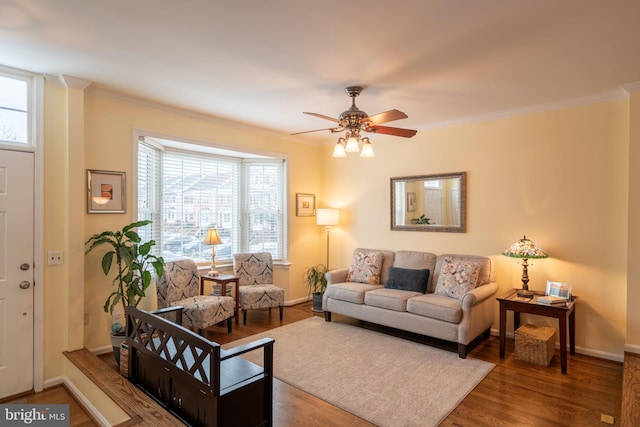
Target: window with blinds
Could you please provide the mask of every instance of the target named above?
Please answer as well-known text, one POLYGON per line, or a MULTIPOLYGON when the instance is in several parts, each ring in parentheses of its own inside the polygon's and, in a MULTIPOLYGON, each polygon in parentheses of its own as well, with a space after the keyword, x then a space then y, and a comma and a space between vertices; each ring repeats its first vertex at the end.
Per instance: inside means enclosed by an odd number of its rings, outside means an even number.
POLYGON ((285 164, 283 159, 263 157, 255 158, 243 158, 243 153, 232 153, 228 155, 211 154, 168 147, 151 138, 143 138, 139 141, 138 154, 138 220, 153 220, 152 224, 139 230, 143 238, 156 240, 158 253, 167 260, 189 258, 199 261, 209 261, 211 257, 211 246, 202 244, 209 228, 216 228, 223 243, 215 246, 216 261, 230 260, 233 253, 246 252, 270 252, 275 260, 283 259, 285 251, 284 212, 285 164))

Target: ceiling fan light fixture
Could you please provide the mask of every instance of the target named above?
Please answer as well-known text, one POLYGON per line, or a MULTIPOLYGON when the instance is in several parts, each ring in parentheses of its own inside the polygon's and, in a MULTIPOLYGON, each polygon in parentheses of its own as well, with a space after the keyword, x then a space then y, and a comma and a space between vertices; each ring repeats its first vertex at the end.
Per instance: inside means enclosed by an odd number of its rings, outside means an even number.
POLYGON ((346 142, 345 151, 349 153, 356 153, 360 151, 359 144, 359 140, 358 136, 354 133, 348 132, 346 136, 347 136, 346 142))
POLYGON ((370 139, 366 137, 362 139, 363 143, 362 150, 360 156, 363 157, 373 157, 375 156, 371 142, 368 140, 370 139))
POLYGON ((332 157, 346 157, 344 138, 339 138, 339 139, 334 148, 333 152, 332 157))

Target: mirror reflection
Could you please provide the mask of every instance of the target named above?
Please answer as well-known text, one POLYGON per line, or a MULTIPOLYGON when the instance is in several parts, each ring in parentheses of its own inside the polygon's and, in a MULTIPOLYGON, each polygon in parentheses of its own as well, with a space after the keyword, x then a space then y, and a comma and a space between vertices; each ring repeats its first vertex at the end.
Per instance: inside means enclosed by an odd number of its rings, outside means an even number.
POLYGON ((391 178, 391 230, 455 232, 465 232, 466 224, 466 172, 457 172, 444 174, 412 176, 391 178))

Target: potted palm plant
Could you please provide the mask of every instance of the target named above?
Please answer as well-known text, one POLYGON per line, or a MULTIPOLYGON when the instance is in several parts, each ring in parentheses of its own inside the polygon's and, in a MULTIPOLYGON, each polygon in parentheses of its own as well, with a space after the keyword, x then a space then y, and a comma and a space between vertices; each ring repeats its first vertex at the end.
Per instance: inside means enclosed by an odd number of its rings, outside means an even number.
POLYGON ((325 275, 327 272, 327 267, 323 264, 319 264, 309 268, 303 272, 303 280, 307 285, 311 294, 312 292, 313 303, 312 310, 315 312, 322 312, 322 302, 323 294, 327 286, 327 280, 325 275))
POLYGON ((112 327, 111 334, 116 362, 119 362, 119 350, 125 334, 124 321, 113 321, 113 314, 117 307, 121 307, 123 312, 127 306, 137 307, 141 299, 145 296, 145 292, 152 282, 152 268, 155 272, 156 277, 160 277, 164 270, 165 263, 163 258, 154 255, 150 252, 155 244, 154 239, 143 243, 135 229, 151 224, 150 219, 131 223, 116 231, 107 231, 91 236, 84 244, 89 247, 85 250, 86 255, 98 247, 107 246, 107 251, 103 256, 101 262, 102 272, 108 276, 114 265, 116 269, 116 275, 112 282, 115 288, 109 295, 104 305, 104 311, 109 313, 112 317, 112 327))

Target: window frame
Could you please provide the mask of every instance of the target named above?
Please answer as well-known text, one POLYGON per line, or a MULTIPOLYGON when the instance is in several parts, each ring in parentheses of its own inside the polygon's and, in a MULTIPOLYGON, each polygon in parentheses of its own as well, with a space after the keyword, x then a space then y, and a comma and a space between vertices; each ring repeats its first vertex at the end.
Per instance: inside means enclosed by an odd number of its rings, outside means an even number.
POLYGON ((36 147, 40 146, 43 122, 42 118, 44 109, 43 102, 43 78, 35 74, 26 71, 15 69, 0 65, 0 76, 7 78, 26 82, 27 100, 27 142, 17 142, 0 140, 0 148, 22 151, 36 152, 36 147))
MULTIPOLYGON (((287 155, 250 148, 230 146, 222 144, 195 140, 143 130, 134 129, 133 142, 133 170, 131 183, 132 189, 132 195, 131 212, 136 221, 139 217, 138 194, 138 142, 144 138, 148 143, 151 138, 153 145, 162 150, 166 148, 173 152, 182 152, 189 154, 202 155, 221 158, 233 158, 242 159, 240 175, 245 175, 246 173, 243 163, 248 163, 262 159, 277 160, 282 162, 282 187, 281 192, 282 198, 281 231, 281 257, 274 257, 274 265, 289 265, 289 235, 288 214, 289 160, 287 155), (165 147, 159 140, 166 142, 170 142, 175 145, 165 147)), ((241 231, 237 242, 249 253, 249 247, 245 238, 247 233, 241 231)), ((232 259, 219 260, 216 255, 216 264, 220 267, 229 267, 232 263, 232 259)), ((198 265, 204 267, 210 265, 210 260, 195 260, 198 265)), ((242 194, 240 199, 245 200, 247 194, 242 194)), ((160 237, 157 247, 160 248, 162 243, 160 237)), ((241 210, 242 222, 246 217, 241 210)), ((162 206, 158 208, 162 213, 162 206)))

